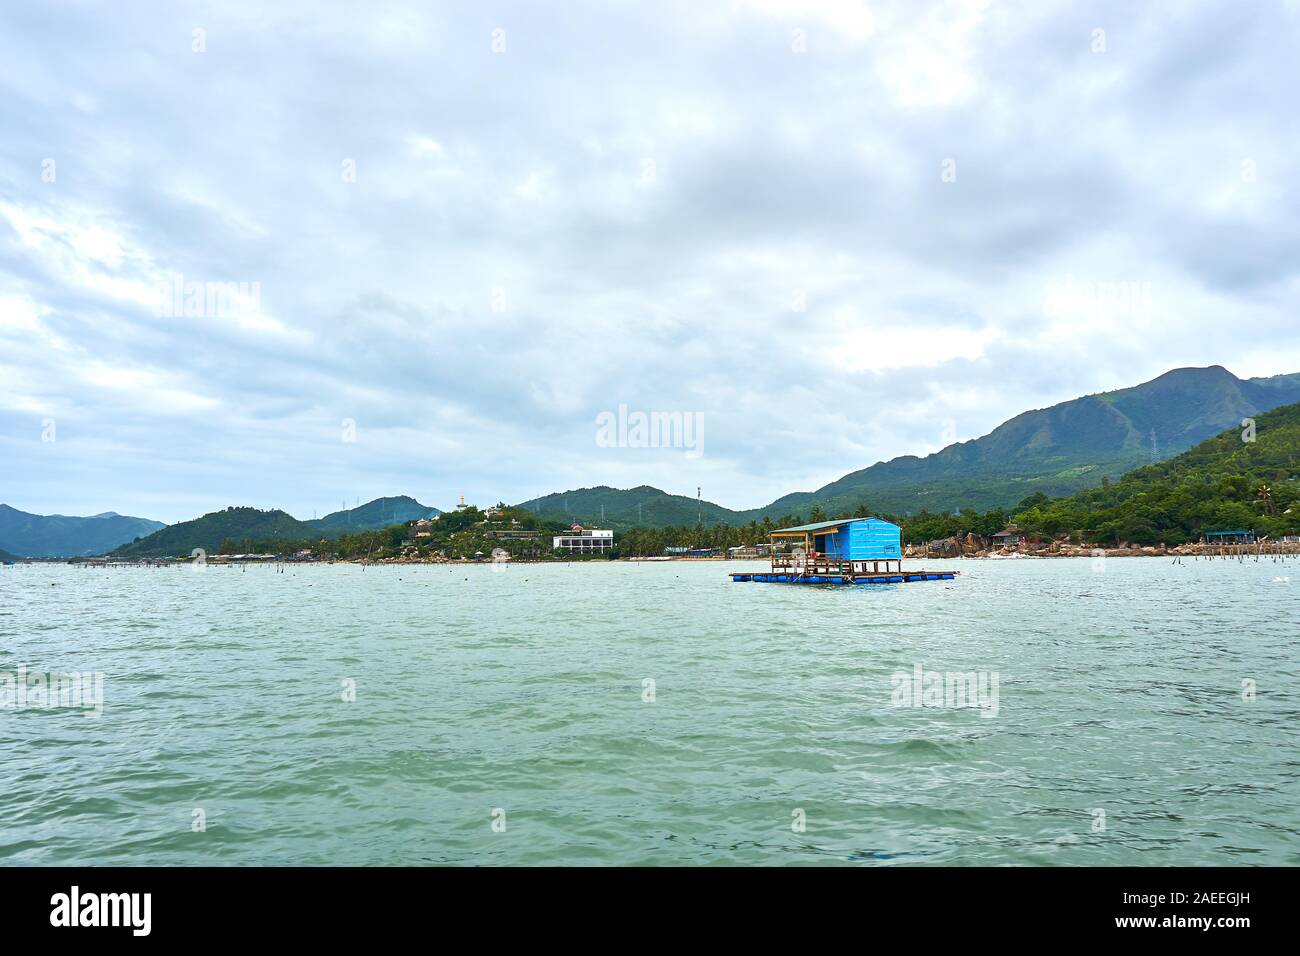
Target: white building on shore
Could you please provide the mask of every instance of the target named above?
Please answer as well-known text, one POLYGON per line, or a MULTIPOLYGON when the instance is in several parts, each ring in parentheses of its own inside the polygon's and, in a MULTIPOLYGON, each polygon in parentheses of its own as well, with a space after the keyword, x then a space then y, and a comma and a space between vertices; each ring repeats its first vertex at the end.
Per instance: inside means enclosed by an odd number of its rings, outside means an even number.
POLYGON ((614 548, 613 530, 587 529, 575 524, 569 532, 553 536, 553 549, 584 552, 603 552, 614 548))

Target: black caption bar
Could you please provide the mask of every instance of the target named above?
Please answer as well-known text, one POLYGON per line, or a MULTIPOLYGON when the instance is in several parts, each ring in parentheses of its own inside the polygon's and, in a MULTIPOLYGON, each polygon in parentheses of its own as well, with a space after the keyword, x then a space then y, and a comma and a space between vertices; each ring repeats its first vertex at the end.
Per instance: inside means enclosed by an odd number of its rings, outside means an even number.
POLYGON ((736 939, 763 938, 774 922, 847 930, 864 938, 899 927, 930 927, 942 936, 965 924, 982 932, 1050 932, 1063 939, 1104 937, 1184 942, 1194 938, 1225 945, 1282 932, 1289 921, 1280 911, 1293 871, 1266 869, 833 869, 623 869, 619 870, 224 868, 0 868, 0 913, 7 943, 28 939, 132 943, 198 941, 368 942, 454 924, 490 937, 568 924, 569 932, 594 932, 607 927, 656 933, 686 918, 736 939))

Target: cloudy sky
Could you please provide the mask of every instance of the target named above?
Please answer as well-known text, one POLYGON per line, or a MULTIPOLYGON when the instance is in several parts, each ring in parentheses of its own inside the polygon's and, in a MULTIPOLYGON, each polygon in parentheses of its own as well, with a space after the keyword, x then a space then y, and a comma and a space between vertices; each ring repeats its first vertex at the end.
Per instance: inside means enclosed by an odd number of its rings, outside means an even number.
POLYGON ((978 436, 1019 411, 1146 380, 1176 366, 1222 364, 1241 376, 1300 371, 1296 294, 1300 286, 1300 126, 1294 119, 1298 4, 1096 3, 608 2, 412 3, 8 3, 0 7, 0 500, 33 513, 115 511, 173 522, 234 503, 283 508, 304 518, 385 494, 410 494, 431 505, 522 499, 579 486, 649 484, 742 509, 818 485, 876 461, 978 436), (702 451, 601 446, 596 417, 620 407, 702 416, 702 451), (222 283, 244 283, 245 298, 205 297, 222 283))

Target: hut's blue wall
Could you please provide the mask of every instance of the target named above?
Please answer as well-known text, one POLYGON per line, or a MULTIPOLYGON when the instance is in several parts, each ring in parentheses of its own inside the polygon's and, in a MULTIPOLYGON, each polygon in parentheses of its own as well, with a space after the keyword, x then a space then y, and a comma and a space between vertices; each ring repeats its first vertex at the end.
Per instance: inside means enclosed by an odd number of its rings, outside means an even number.
POLYGON ((870 518, 853 522, 849 527, 849 552, 846 557, 851 560, 893 560, 900 559, 902 555, 901 542, 901 529, 898 525, 879 519, 870 518))
POLYGON ((896 560, 902 557, 900 526, 880 519, 868 518, 854 521, 847 525, 840 526, 836 534, 816 535, 814 548, 820 553, 842 560, 896 560))

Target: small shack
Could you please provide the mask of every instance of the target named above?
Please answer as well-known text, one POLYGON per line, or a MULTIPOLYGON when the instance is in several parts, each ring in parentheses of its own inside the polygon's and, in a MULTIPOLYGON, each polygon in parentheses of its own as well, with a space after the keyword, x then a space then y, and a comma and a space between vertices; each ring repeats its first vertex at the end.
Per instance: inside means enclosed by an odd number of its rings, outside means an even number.
POLYGON ((825 521, 772 531, 770 535, 774 547, 781 543, 796 543, 796 553, 774 555, 773 566, 799 564, 805 566, 835 565, 838 573, 846 562, 855 566, 851 570, 865 572, 900 570, 902 557, 901 528, 897 525, 879 518, 867 517, 825 521))
POLYGON ((1206 544, 1250 544, 1256 542, 1256 535, 1253 531, 1241 530, 1223 530, 1221 531, 1204 531, 1204 539, 1206 544))
POLYGON ((899 526, 879 518, 864 517, 833 520, 775 530, 770 533, 772 544, 771 570, 767 573, 732 573, 732 580, 738 582, 853 585, 860 584, 890 584, 921 581, 950 581, 956 579, 957 571, 913 570, 903 571, 901 531, 899 526), (794 544, 792 551, 779 552, 777 546, 782 543, 794 544))
POLYGON ((1002 547, 1015 547, 1020 545, 1026 541, 1025 535, 1014 525, 1010 525, 1003 530, 992 535, 992 541, 995 546, 1002 547))
POLYGON ((732 581, 823 585, 891 584, 924 581, 953 581, 959 572, 948 570, 902 570, 901 527, 874 516, 833 520, 780 529, 770 533, 772 544, 771 571, 766 573, 731 573, 732 581), (778 544, 793 544, 792 551, 779 552, 778 544))

